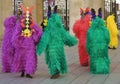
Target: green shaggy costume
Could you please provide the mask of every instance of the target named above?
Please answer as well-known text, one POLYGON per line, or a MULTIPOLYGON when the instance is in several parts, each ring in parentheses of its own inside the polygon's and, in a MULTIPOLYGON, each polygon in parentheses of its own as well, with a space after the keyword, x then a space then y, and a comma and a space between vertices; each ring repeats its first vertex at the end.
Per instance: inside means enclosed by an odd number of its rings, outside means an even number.
POLYGON ((92 22, 91 26, 88 31, 87 36, 87 40, 86 44, 88 53, 89 53, 90 59, 90 73, 95 74, 105 74, 109 73, 110 68, 109 64, 110 66, 110 62, 108 54, 108 45, 110 41, 110 38, 109 33, 105 25, 105 24, 104 20, 100 19, 102 18, 96 17, 92 22))
POLYGON ((50 74, 53 75, 57 73, 67 73, 67 66, 64 50, 64 45, 73 46, 76 44, 77 44, 77 39, 69 34, 64 28, 62 24, 62 20, 60 16, 57 14, 52 14, 48 21, 48 23, 45 29, 42 37, 38 45, 37 46, 37 54, 40 55, 41 55, 41 54, 45 49, 45 55, 46 65, 47 63, 49 70, 50 68, 50 74))

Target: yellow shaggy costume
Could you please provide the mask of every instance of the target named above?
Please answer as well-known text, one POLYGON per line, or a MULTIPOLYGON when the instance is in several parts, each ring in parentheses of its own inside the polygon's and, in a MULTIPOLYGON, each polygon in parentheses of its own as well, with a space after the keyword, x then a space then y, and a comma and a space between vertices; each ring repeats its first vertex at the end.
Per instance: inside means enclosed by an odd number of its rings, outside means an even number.
POLYGON ((110 39, 109 48, 117 48, 118 46, 118 31, 117 26, 115 22, 115 17, 112 13, 112 15, 109 15, 107 18, 107 27, 109 31, 110 35, 110 39))

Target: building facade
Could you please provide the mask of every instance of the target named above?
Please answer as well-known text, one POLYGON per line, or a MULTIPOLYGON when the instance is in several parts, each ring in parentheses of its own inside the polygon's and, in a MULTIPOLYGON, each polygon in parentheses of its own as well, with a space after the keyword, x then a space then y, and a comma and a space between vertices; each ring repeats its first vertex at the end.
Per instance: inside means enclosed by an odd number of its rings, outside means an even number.
MULTIPOLYGON (((97 12, 97 10, 100 6, 104 11, 104 0, 51 0, 52 1, 56 1, 56 4, 59 4, 61 7, 61 8, 63 8, 65 9, 65 5, 64 5, 62 5, 66 3, 66 1, 68 1, 67 4, 68 4, 67 11, 67 16, 70 30, 71 32, 71 29, 76 19, 77 20, 79 17, 80 19, 80 13, 79 11, 80 7, 83 8, 89 7, 91 8, 95 8, 97 12), (59 3, 59 1, 63 2, 61 3, 59 3), (64 7, 63 7, 62 6, 64 6, 64 7)), ((13 14, 14 10, 13 9, 13 1, 15 0, 0 0, 0 11, 1 9, 0 16, 0 40, 2 39, 4 30, 3 23, 6 17, 7 17, 13 14)), ((42 23, 44 11, 43 5, 43 1, 45 0, 23 0, 23 4, 25 4, 25 6, 34 6, 33 17, 33 18, 35 21, 35 23, 36 21, 39 25, 41 21, 42 23)), ((63 12, 63 18, 65 18, 65 12, 66 10, 61 11, 63 12)), ((51 1, 49 0, 47 0, 49 1, 51 1)))
MULTIPOLYGON (((0 0, 0 11, 1 9, 0 16, 0 39, 1 41, 3 36, 4 30, 3 23, 6 17, 10 17, 8 16, 13 15, 14 11, 13 6, 13 1, 16 1, 14 0, 0 0)), ((34 6, 33 14, 33 18, 35 21, 35 23, 36 21, 39 25, 42 20, 43 14, 43 7, 42 9, 43 5, 43 1, 41 0, 23 0, 23 4, 25 4, 25 6, 29 6, 27 7, 31 6, 29 7, 34 6)))
MULTIPOLYGON (((70 26, 69 24, 70 28, 74 27, 73 26, 74 22, 78 19, 80 18, 80 8, 81 8, 85 9, 86 7, 93 8, 96 10, 96 15, 99 7, 100 8, 101 7, 103 11, 102 10, 103 13, 102 14, 104 14, 104 0, 70 0, 69 4, 70 2, 70 26)), ((70 32, 73 33, 72 30, 72 29, 70 29, 70 32)), ((103 16, 104 16, 105 15, 103 15, 103 16)))

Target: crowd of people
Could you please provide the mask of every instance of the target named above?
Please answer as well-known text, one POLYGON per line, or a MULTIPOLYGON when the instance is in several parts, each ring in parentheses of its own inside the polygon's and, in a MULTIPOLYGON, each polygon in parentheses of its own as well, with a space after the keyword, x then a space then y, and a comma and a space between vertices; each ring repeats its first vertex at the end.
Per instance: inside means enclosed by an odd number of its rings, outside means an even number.
POLYGON ((70 47, 75 46, 78 42, 78 51, 79 55, 80 65, 84 67, 90 67, 90 73, 93 74, 109 74, 110 72, 110 59, 108 55, 108 49, 116 49, 118 46, 118 33, 117 26, 116 26, 114 18, 115 18, 113 13, 109 15, 106 21, 102 19, 102 10, 100 7, 98 10, 98 15, 96 15, 96 13, 95 9, 87 7, 85 10, 81 8, 80 9, 80 19, 79 19, 74 23, 73 28, 72 28, 75 35, 75 36, 71 35, 68 31, 66 31, 62 22, 62 17, 58 14, 57 10, 57 6, 48 6, 48 16, 39 26, 32 18, 32 12, 34 8, 33 6, 31 7, 26 7, 22 4, 20 5, 21 9, 22 10, 17 10, 15 15, 11 15, 11 16, 5 19, 4 24, 4 36, 2 42, 2 72, 7 73, 21 73, 21 77, 33 78, 33 76, 35 73, 37 69, 37 62, 38 64, 37 56, 41 56, 42 52, 45 51, 45 60, 49 70, 51 77, 49 78, 54 79, 59 78, 60 74, 64 74, 68 72, 68 68, 67 64, 66 59, 64 48, 65 45, 70 47))

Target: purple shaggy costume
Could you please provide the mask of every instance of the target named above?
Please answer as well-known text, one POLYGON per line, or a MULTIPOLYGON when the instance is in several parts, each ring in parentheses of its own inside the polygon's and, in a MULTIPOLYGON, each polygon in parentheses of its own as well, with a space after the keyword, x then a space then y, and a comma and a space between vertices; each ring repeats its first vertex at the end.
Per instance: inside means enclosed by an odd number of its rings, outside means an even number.
POLYGON ((33 27, 35 31, 34 33, 31 37, 27 38, 23 38, 25 37, 21 36, 21 32, 22 28, 21 27, 20 22, 16 25, 16 29, 15 33, 13 37, 13 44, 15 48, 15 53, 13 62, 12 71, 13 72, 20 72, 24 71, 26 75, 27 74, 34 74, 35 70, 36 72, 37 62, 36 49, 36 45, 38 42, 42 34, 42 30, 40 30, 39 26, 36 24, 35 23, 33 27))
POLYGON ((14 29, 15 31, 15 26, 17 21, 17 17, 15 16, 11 16, 7 18, 6 18, 4 22, 4 28, 5 26, 4 32, 4 36, 2 42, 2 71, 5 72, 10 72, 11 70, 11 64, 13 59, 14 53, 14 49, 12 45, 11 39, 13 35, 14 29))
POLYGON ((42 31, 40 27, 36 24, 34 23, 32 27, 32 29, 35 31, 33 31, 31 36, 29 37, 25 37, 21 35, 23 30, 22 26, 20 25, 22 24, 21 19, 22 21, 25 17, 23 12, 23 15, 21 17, 19 22, 17 23, 15 32, 12 39, 13 46, 15 47, 15 53, 13 62, 12 71, 14 73, 21 72, 25 72, 23 73, 33 75, 35 73, 37 66, 37 61, 36 50, 36 46, 39 41, 41 37, 43 32, 42 31))

